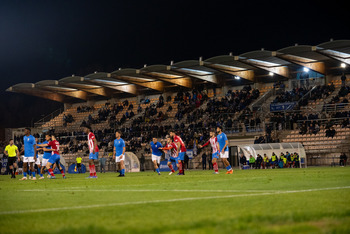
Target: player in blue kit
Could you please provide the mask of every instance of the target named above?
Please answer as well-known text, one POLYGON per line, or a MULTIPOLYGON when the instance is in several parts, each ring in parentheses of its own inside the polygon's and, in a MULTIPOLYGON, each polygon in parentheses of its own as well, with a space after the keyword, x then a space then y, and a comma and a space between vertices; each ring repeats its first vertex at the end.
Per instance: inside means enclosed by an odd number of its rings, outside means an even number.
MULTIPOLYGON (((49 160, 52 154, 52 152, 50 151, 44 151, 42 160, 41 169, 41 174, 43 175, 44 173, 44 171, 49 160)), ((45 141, 41 143, 44 144, 48 144, 51 140, 51 136, 48 134, 45 135, 45 141)), ((51 147, 49 146, 44 147, 47 149, 51 149, 51 147)), ((43 176, 38 179, 44 179, 44 177, 43 176)), ((39 148, 42 149, 44 148, 39 148)))
POLYGON ((35 174, 34 167, 33 165, 36 160, 36 143, 35 139, 31 134, 31 129, 29 128, 25 128, 24 133, 25 135, 23 139, 24 141, 24 148, 21 152, 20 155, 24 150, 23 167, 23 178, 19 179, 22 180, 27 180, 27 176, 28 168, 29 166, 33 179, 31 180, 36 180, 35 174))
POLYGON ((121 133, 118 129, 116 132, 116 138, 114 141, 113 159, 115 159, 117 164, 119 165, 120 171, 120 175, 117 177, 124 177, 125 175, 125 166, 124 162, 125 158, 125 150, 126 150, 125 146, 125 142, 121 137, 121 133))
POLYGON ((223 127, 219 126, 217 128, 217 134, 218 132, 217 138, 218 144, 219 142, 220 152, 220 158, 222 158, 222 160, 227 170, 226 174, 233 174, 233 170, 228 160, 227 160, 229 156, 228 141, 226 134, 222 132, 222 128, 223 127))
POLYGON ((160 171, 158 165, 160 164, 160 160, 162 155, 162 153, 159 148, 161 148, 163 147, 161 143, 157 141, 157 138, 153 138, 152 142, 150 144, 151 148, 152 160, 155 169, 158 174, 159 175, 160 175, 160 171))

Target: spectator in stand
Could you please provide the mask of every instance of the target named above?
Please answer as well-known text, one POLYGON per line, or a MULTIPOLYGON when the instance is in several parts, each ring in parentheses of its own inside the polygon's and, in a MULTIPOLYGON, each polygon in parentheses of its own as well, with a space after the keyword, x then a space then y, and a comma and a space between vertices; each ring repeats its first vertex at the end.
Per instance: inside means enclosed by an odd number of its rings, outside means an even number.
POLYGON ((247 164, 247 160, 244 154, 242 153, 241 152, 240 159, 240 164, 242 168, 244 164, 245 166, 247 164))
POLYGON ((137 113, 141 113, 142 111, 142 109, 141 105, 139 105, 137 111, 137 113))
POLYGON ((207 155, 205 151, 202 155, 202 170, 206 170, 207 159, 207 155))
POLYGON ((341 86, 344 87, 346 86, 346 77, 344 72, 343 71, 341 78, 341 86))
POLYGON ((336 132, 334 128, 334 127, 329 128, 331 129, 326 130, 326 137, 330 137, 333 138, 335 136, 336 132))
POLYGON ((256 160, 255 159, 252 155, 250 155, 249 160, 249 165, 251 169, 253 169, 255 165, 256 160))
POLYGON ((340 156, 340 166, 342 167, 346 166, 347 158, 346 154, 344 153, 343 152, 340 156))
POLYGON ((258 153, 255 164, 255 169, 260 169, 263 162, 263 159, 261 155, 259 154, 258 153))

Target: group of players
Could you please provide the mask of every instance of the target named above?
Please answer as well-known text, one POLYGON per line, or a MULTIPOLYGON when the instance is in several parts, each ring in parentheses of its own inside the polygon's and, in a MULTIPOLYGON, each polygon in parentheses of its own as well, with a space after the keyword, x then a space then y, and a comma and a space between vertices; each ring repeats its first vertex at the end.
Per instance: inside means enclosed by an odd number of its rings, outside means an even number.
MULTIPOLYGON (((30 180, 36 180, 36 175, 34 165, 37 164, 40 179, 44 179, 44 174, 47 169, 48 174, 48 178, 55 179, 53 171, 57 166, 65 180, 66 176, 60 162, 60 156, 59 151, 60 145, 54 134, 45 134, 45 142, 37 143, 39 139, 32 137, 30 128, 25 128, 23 140, 24 146, 20 153, 17 148, 13 143, 13 140, 10 141, 10 145, 6 147, 5 152, 9 157, 8 161, 11 174, 11 178, 15 178, 16 166, 16 157, 13 157, 13 148, 19 160, 20 154, 24 153, 23 162, 23 177, 19 180, 27 180, 27 174, 30 180), (44 152, 41 162, 38 156, 40 149, 44 152)), ((175 162, 178 169, 178 175, 185 175, 184 168, 184 159, 186 151, 185 145, 180 136, 176 135, 175 131, 171 130, 166 138, 167 144, 163 147, 161 143, 154 137, 151 143, 152 160, 156 172, 160 175, 160 171, 159 167, 162 151, 170 154, 167 165, 171 169, 169 176, 175 172, 173 165, 175 162)), ((227 170, 226 174, 232 174, 233 170, 228 160, 228 140, 226 134, 222 132, 222 128, 218 126, 215 132, 215 129, 210 130, 210 139, 203 145, 198 146, 202 148, 210 144, 212 149, 213 168, 215 174, 219 174, 217 160, 221 158, 227 170)), ((88 178, 97 179, 95 164, 95 160, 98 160, 99 149, 97 141, 91 127, 85 125, 84 131, 88 139, 89 153, 89 169, 90 175, 88 178)), ((119 173, 118 177, 125 177, 125 150, 126 152, 125 142, 121 137, 121 133, 118 129, 115 134, 116 138, 114 141, 113 158, 119 168, 119 173)))
MULTIPOLYGON (((169 175, 173 174, 175 171, 173 167, 173 163, 175 162, 177 166, 179 171, 178 175, 184 175, 184 159, 186 151, 185 145, 180 136, 176 135, 175 131, 171 130, 168 136, 166 137, 167 143, 164 148, 161 143, 157 141, 157 138, 153 138, 153 141, 150 143, 151 147, 152 161, 156 171, 160 176, 160 171, 158 165, 160 161, 162 153, 161 150, 171 153, 167 164, 171 171, 170 171, 169 175)), ((212 159, 214 174, 219 174, 217 159, 221 158, 227 170, 226 174, 232 174, 233 170, 228 160, 229 155, 228 140, 226 134, 222 132, 222 127, 219 126, 215 129, 210 130, 210 139, 204 144, 199 146, 200 149, 210 144, 212 151, 212 159)))

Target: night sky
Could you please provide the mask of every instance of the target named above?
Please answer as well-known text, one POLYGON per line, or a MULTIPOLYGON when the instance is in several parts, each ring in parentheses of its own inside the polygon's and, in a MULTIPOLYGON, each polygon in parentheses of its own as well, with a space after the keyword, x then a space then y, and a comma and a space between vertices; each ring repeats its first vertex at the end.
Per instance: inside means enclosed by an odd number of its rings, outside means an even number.
POLYGON ((42 116, 62 106, 61 104, 25 95, 4 92, 9 86, 23 82, 33 83, 46 79, 60 79, 73 74, 82 76, 97 71, 111 72, 121 67, 139 68, 146 64, 169 64, 172 59, 176 62, 190 59, 207 58, 232 52, 236 55, 258 49, 275 50, 296 44, 316 45, 331 39, 350 39, 349 16, 345 3, 326 2, 333 5, 323 4, 319 1, 232 1, 176 1, 139 1, 135 0, 125 1, 18 1, 0 1, 0 73, 1 77, 0 98, 0 128, 28 126, 42 116))

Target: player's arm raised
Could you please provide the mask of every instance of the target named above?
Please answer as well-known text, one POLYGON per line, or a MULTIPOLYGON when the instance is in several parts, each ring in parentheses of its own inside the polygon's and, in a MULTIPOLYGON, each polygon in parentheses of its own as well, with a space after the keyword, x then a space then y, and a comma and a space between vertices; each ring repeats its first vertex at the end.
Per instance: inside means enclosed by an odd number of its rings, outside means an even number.
POLYGON ((209 141, 208 140, 205 144, 201 145, 199 145, 199 148, 202 148, 206 146, 211 142, 209 141))

